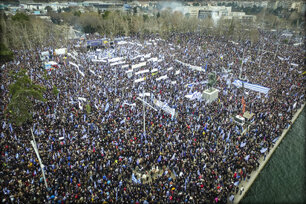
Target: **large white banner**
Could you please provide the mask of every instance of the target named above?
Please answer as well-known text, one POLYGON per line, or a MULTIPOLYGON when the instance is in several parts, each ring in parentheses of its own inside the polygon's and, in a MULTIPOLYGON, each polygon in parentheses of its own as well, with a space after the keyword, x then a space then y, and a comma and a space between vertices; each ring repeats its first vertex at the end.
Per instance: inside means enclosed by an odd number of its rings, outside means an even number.
POLYGON ((138 64, 132 65, 132 69, 136 69, 142 67, 146 65, 146 62, 142 62, 138 64))
POLYGON ((150 61, 154 62, 158 61, 158 58, 156 56, 155 58, 151 58, 147 60, 150 61))
POLYGON ((202 69, 202 67, 192 65, 182 62, 178 60, 175 60, 176 62, 188 67, 193 70, 198 71, 202 71, 200 72, 204 71, 203 72, 206 70, 202 69))
POLYGON ((109 64, 111 62, 115 62, 123 60, 125 58, 119 57, 114 58, 108 59, 109 64))
POLYGON ((121 64, 125 64, 125 61, 118 61, 120 62, 115 62, 110 64, 110 66, 121 65, 121 64))
POLYGON ((95 62, 101 62, 105 63, 108 62, 102 59, 93 59, 90 61, 95 62))
POLYGON ((135 75, 144 74, 144 73, 148 73, 150 71, 147 69, 145 70, 139 71, 135 73, 135 75))
POLYGON ((61 48, 59 49, 55 49, 55 50, 54 54, 57 55, 63 55, 67 53, 67 48, 61 48))
POLYGON ((155 68, 151 70, 151 73, 157 72, 158 70, 159 69, 155 68))
POLYGON ((168 75, 163 75, 165 76, 162 76, 156 79, 156 81, 160 81, 161 80, 169 78, 166 76, 168 75))
POLYGON ((134 81, 135 83, 139 83, 140 82, 145 81, 145 77, 143 78, 141 78, 134 81))

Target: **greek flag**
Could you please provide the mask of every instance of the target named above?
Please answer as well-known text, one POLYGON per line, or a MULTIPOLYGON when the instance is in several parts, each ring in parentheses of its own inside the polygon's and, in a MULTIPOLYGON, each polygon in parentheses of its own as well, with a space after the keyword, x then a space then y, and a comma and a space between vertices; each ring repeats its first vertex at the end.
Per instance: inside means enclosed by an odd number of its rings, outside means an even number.
POLYGON ((107 112, 109 108, 109 103, 107 103, 105 108, 105 112, 107 112))
POLYGON ((266 152, 268 148, 263 148, 259 151, 262 153, 266 152))
POLYGON ((132 181, 137 184, 141 184, 141 181, 136 179, 135 175, 134 174, 133 172, 132 177, 132 181))
POLYGON ((13 130, 11 123, 9 123, 10 132, 11 132, 12 134, 13 130))
POLYGON ((161 162, 162 158, 161 154, 157 160, 157 162, 161 162))
POLYGON ((173 173, 176 178, 177 176, 177 175, 175 171, 173 169, 173 173))
POLYGON ((280 137, 277 137, 271 142, 275 143, 278 139, 280 137))
POLYGON ((185 185, 184 188, 186 192, 186 190, 187 184, 189 180, 190 172, 188 176, 185 180, 185 185))
POLYGON ((268 93, 270 89, 271 88, 264 87, 259 85, 253 84, 238 80, 235 80, 232 84, 239 88, 243 86, 241 85, 244 84, 244 87, 251 90, 262 93, 267 94, 268 94, 268 93))
POLYGON ((170 160, 174 160, 175 158, 176 153, 175 152, 170 160))

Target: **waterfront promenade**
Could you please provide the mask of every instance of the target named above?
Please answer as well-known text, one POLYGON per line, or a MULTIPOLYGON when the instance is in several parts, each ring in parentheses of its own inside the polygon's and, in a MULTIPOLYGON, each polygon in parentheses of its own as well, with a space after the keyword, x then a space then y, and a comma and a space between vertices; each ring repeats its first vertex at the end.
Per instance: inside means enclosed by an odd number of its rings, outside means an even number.
MULTIPOLYGON (((244 180, 242 179, 238 187, 239 187, 239 191, 235 196, 234 202, 235 204, 240 202, 243 198, 252 185, 255 180, 265 166, 267 164, 274 152, 277 148, 290 129, 293 124, 303 110, 305 105, 304 103, 301 108, 295 113, 291 121, 292 121, 292 125, 290 125, 290 127, 284 130, 280 138, 278 139, 273 147, 270 152, 266 155, 266 159, 265 160, 263 155, 259 160, 260 166, 250 174, 250 179, 248 180, 244 180), (240 195, 240 190, 242 187, 243 186, 244 190, 240 195)), ((230 203, 229 200, 228 203, 230 203)))

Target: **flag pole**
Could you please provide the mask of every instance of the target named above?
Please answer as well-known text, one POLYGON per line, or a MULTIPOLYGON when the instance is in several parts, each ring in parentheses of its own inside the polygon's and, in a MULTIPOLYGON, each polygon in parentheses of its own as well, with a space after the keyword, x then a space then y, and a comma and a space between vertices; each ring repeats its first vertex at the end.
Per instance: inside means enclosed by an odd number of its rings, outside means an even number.
POLYGON ((33 139, 32 141, 31 139, 31 144, 33 147, 36 154, 37 155, 41 170, 42 170, 43 178, 45 183, 46 189, 48 189, 48 185, 46 179, 44 170, 44 166, 41 161, 41 160, 37 147, 34 134, 33 133, 32 129, 31 128, 31 132, 33 139))

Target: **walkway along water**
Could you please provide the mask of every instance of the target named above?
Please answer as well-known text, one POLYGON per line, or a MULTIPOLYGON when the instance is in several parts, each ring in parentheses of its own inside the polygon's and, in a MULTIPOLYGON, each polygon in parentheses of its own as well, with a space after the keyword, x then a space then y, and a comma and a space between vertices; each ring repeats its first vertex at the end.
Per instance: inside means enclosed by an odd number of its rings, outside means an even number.
POLYGON ((245 181, 242 179, 239 185, 239 191, 235 196, 234 202, 235 204, 240 202, 252 185, 261 171, 265 166, 274 152, 277 148, 292 126, 295 121, 298 117, 304 108, 305 104, 303 104, 301 108, 297 111, 291 121, 292 121, 292 125, 289 126, 289 128, 285 129, 282 134, 280 138, 281 139, 278 139, 273 147, 270 152, 266 155, 266 159, 265 160, 263 155, 259 160, 260 165, 259 168, 258 168, 250 174, 250 179, 247 181, 246 179, 245 181), (244 189, 241 193, 240 190, 243 186, 244 189))

